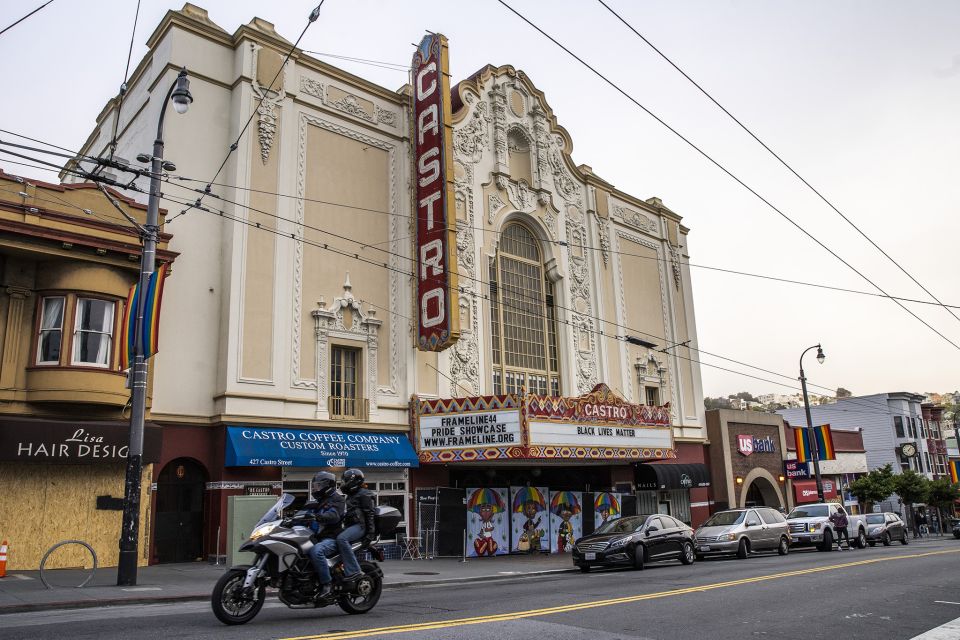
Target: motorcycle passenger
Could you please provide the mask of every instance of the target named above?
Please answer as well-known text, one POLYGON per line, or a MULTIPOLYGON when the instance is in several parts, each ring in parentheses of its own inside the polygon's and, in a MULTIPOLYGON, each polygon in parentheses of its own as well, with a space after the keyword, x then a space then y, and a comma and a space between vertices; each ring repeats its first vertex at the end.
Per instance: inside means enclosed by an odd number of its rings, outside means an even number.
POLYGON ((322 597, 328 595, 332 588, 332 579, 326 558, 334 554, 337 544, 336 536, 339 532, 343 518, 345 501, 343 495, 336 491, 336 477, 332 473, 321 471, 316 474, 311 482, 311 495, 316 502, 306 505, 303 510, 314 512, 315 518, 310 527, 315 531, 314 539, 319 539, 309 552, 310 558, 317 573, 320 589, 318 596, 322 597))
POLYGON ((364 487, 364 474, 358 469, 348 469, 342 474, 341 489, 346 496, 346 509, 344 519, 345 529, 337 535, 336 542, 344 567, 345 581, 349 582, 361 576, 361 568, 351 547, 352 543, 359 541, 365 538, 372 538, 375 531, 375 503, 373 494, 364 487))

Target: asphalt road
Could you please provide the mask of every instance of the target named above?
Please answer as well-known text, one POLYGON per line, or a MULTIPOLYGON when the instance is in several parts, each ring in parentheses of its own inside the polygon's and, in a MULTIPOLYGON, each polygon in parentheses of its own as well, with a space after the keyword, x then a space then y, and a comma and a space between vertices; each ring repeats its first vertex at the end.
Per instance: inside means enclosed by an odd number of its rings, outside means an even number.
MULTIPOLYGON (((224 627, 213 616, 207 603, 141 605, 0 615, 0 639, 67 638, 71 640, 104 640, 138 638, 345 640, 351 638, 529 640, 694 639, 716 640, 750 638, 909 639, 960 617, 960 542, 951 538, 917 544, 828 553, 812 551, 793 552, 788 556, 764 555, 742 560, 707 560, 688 567, 674 562, 649 566, 645 571, 619 570, 448 586, 421 587, 385 591, 376 609, 365 616, 349 616, 334 608, 294 611, 270 600, 256 620, 242 627, 224 627)), ((960 632, 952 631, 941 638, 960 638, 960 632)))

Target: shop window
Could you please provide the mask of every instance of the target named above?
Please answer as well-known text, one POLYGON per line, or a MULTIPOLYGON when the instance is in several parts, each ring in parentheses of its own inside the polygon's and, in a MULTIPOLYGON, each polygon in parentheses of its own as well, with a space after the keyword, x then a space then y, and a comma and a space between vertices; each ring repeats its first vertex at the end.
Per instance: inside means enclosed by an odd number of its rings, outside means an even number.
POLYGON ((332 346, 331 353, 330 395, 328 405, 331 418, 366 419, 366 400, 361 397, 359 383, 360 378, 359 371, 362 351, 357 348, 338 346, 332 346))
POLYGON ((78 298, 76 307, 75 328, 73 339, 73 364, 89 366, 110 367, 112 358, 113 334, 115 322, 115 302, 92 298, 78 298))
POLYGON ((559 357, 553 284, 547 279, 539 246, 531 230, 518 223, 511 223, 504 228, 496 257, 491 261, 489 269, 491 310, 492 372, 494 394, 527 392, 540 395, 560 395, 559 357))
POLYGON ((901 416, 894 416, 894 422, 896 433, 897 438, 905 438, 903 419, 901 416))
POLYGON ((47 297, 42 299, 36 361, 38 365, 60 364, 65 301, 65 297, 47 297))
POLYGON ((646 404, 649 406, 660 406, 659 397, 659 389, 655 387, 645 387, 646 404))

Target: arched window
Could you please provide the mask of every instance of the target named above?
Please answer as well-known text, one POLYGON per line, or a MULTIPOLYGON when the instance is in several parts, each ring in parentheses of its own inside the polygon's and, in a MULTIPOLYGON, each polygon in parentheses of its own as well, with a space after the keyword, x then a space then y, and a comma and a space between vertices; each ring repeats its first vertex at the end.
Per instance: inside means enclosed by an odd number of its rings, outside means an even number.
POLYGON ((553 285, 546 276, 539 247, 534 236, 528 228, 518 223, 510 223, 502 232, 497 254, 490 262, 491 331, 494 394, 519 393, 522 386, 531 394, 560 396, 559 359, 553 285))

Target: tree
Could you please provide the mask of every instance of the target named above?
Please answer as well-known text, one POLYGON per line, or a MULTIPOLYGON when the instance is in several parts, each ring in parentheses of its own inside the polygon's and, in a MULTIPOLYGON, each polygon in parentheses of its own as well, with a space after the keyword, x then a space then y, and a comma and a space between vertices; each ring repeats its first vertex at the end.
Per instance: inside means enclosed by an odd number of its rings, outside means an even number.
POLYGON ((732 409, 733 406, 728 398, 716 398, 704 397, 704 405, 707 410, 718 409, 732 409))
POLYGON ((891 465, 887 464, 883 467, 874 470, 856 479, 848 485, 847 491, 857 498, 862 507, 863 511, 867 512, 872 510, 873 503, 880 502, 884 500, 894 492, 894 476, 891 465))
POLYGON ((837 398, 845 398, 852 397, 852 392, 842 387, 838 387, 835 394, 837 398))
POLYGON ((944 522, 948 522, 943 517, 944 511, 951 512, 955 501, 960 499, 960 484, 956 483, 951 483, 949 479, 943 478, 929 482, 927 498, 928 503, 936 507, 938 511, 939 521, 941 523, 940 530, 941 535, 943 535, 944 522))
POLYGON ((749 402, 757 402, 756 398, 748 392, 744 391, 736 394, 730 397, 743 400, 749 402))
POLYGON ((893 485, 894 490, 900 498, 904 505, 908 505, 908 515, 911 525, 915 527, 915 519, 913 513, 913 503, 922 502, 926 501, 930 481, 924 476, 915 472, 914 470, 908 469, 898 475, 894 476, 893 485))

